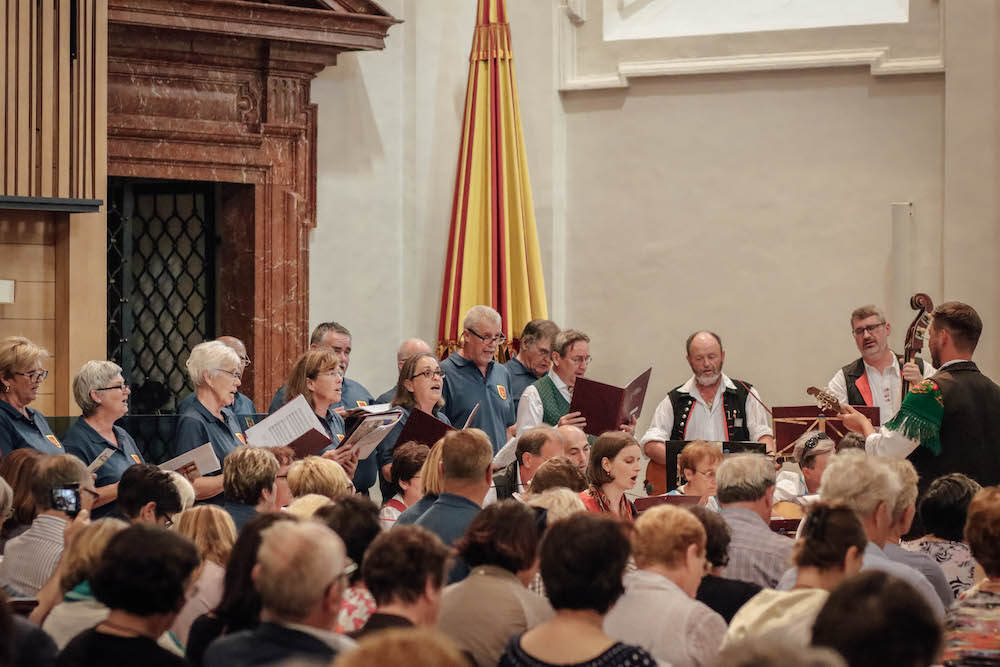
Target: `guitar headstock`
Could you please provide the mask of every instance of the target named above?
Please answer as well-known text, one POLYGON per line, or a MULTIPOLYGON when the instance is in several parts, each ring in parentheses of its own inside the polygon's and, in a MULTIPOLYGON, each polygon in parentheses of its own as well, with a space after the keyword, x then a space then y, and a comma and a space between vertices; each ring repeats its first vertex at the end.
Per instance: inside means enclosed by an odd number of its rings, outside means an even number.
POLYGON ((807 390, 807 394, 814 397, 818 405, 821 409, 834 411, 840 413, 843 409, 838 399, 828 392, 811 385, 807 390))

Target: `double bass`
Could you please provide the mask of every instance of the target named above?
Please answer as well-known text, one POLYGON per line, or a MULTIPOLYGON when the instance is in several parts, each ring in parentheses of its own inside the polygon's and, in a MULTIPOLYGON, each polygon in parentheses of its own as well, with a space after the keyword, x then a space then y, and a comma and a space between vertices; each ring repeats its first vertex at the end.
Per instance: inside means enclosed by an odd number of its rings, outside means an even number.
MULTIPOLYGON (((910 305, 913 310, 918 311, 917 315, 908 327, 905 335, 903 357, 904 363, 912 362, 917 354, 923 350, 931 317, 934 307, 932 300, 929 295, 922 293, 917 293, 910 299, 910 305)), ((903 382, 903 398, 908 393, 909 389, 903 382)))

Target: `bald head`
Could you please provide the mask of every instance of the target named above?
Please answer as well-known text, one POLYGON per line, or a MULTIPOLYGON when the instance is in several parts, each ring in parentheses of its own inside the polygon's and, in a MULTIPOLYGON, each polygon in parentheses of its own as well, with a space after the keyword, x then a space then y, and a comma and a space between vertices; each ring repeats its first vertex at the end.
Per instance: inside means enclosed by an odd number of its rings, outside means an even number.
POLYGON ((246 348, 243 342, 239 339, 232 336, 225 335, 217 338, 216 340, 224 344, 234 350, 241 358, 246 358, 246 348))
POLYGON ((590 450, 589 442, 586 435, 580 428, 570 425, 565 425, 557 428, 558 432, 563 435, 565 444, 565 449, 564 453, 576 464, 579 469, 585 470, 589 462, 590 450))
POLYGON ((418 338, 411 338, 404 341, 397 350, 397 358, 398 368, 402 368, 403 363, 409 358, 418 354, 432 354, 430 346, 424 341, 418 338))

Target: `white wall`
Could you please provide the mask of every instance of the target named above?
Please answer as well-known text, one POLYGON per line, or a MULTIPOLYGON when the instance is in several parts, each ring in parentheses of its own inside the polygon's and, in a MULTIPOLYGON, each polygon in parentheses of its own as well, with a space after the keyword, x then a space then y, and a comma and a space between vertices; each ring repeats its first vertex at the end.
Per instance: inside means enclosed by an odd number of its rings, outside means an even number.
MULTIPOLYGON (((683 340, 694 328, 715 328, 726 342, 728 372, 757 384, 771 405, 805 403, 804 387, 825 382, 856 355, 847 320, 851 308, 870 301, 885 304, 892 298, 893 250, 891 202, 914 202, 916 282, 933 296, 965 299, 986 313, 997 312, 1000 290, 984 284, 978 267, 997 259, 995 183, 997 151, 994 66, 982 61, 993 55, 998 10, 985 0, 946 5, 960 27, 947 48, 961 48, 956 83, 945 85, 956 73, 875 77, 864 67, 632 79, 627 89, 557 92, 556 1, 508 0, 528 153, 551 314, 559 324, 583 329, 593 335, 593 377, 617 383, 628 380, 650 363, 655 369, 641 428, 666 390, 686 379, 683 340), (951 144, 948 133, 970 121, 985 135, 951 144), (963 173, 965 151, 975 148, 982 159, 976 172, 963 173), (972 246, 977 264, 964 264, 961 257, 972 246), (974 93, 986 86, 986 109, 974 93), (946 185, 956 195, 945 202, 946 185)), ((396 0, 383 5, 405 23, 391 29, 385 53, 346 54, 312 86, 320 106, 319 227, 314 233, 311 260, 311 323, 335 317, 356 333, 351 375, 379 393, 394 380, 394 350, 400 339, 412 335, 436 339, 443 267, 475 7, 473 0, 396 0)), ((991 372, 997 346, 986 317, 988 339, 980 356, 991 372)), ((897 347, 908 318, 895 301, 897 347)))

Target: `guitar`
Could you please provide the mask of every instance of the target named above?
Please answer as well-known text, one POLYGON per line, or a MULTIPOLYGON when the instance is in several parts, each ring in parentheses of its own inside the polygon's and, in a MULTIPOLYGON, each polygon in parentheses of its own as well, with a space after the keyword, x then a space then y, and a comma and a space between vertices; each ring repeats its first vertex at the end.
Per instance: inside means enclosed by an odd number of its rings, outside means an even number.
POLYGON ((645 481, 644 486, 648 495, 653 496, 663 495, 669 491, 667 487, 667 469, 666 465, 649 460, 647 464, 645 481))
POLYGON ((838 399, 828 392, 820 389, 814 386, 809 386, 806 393, 815 398, 818 405, 821 409, 834 411, 841 414, 847 412, 846 408, 840 403, 838 399))

